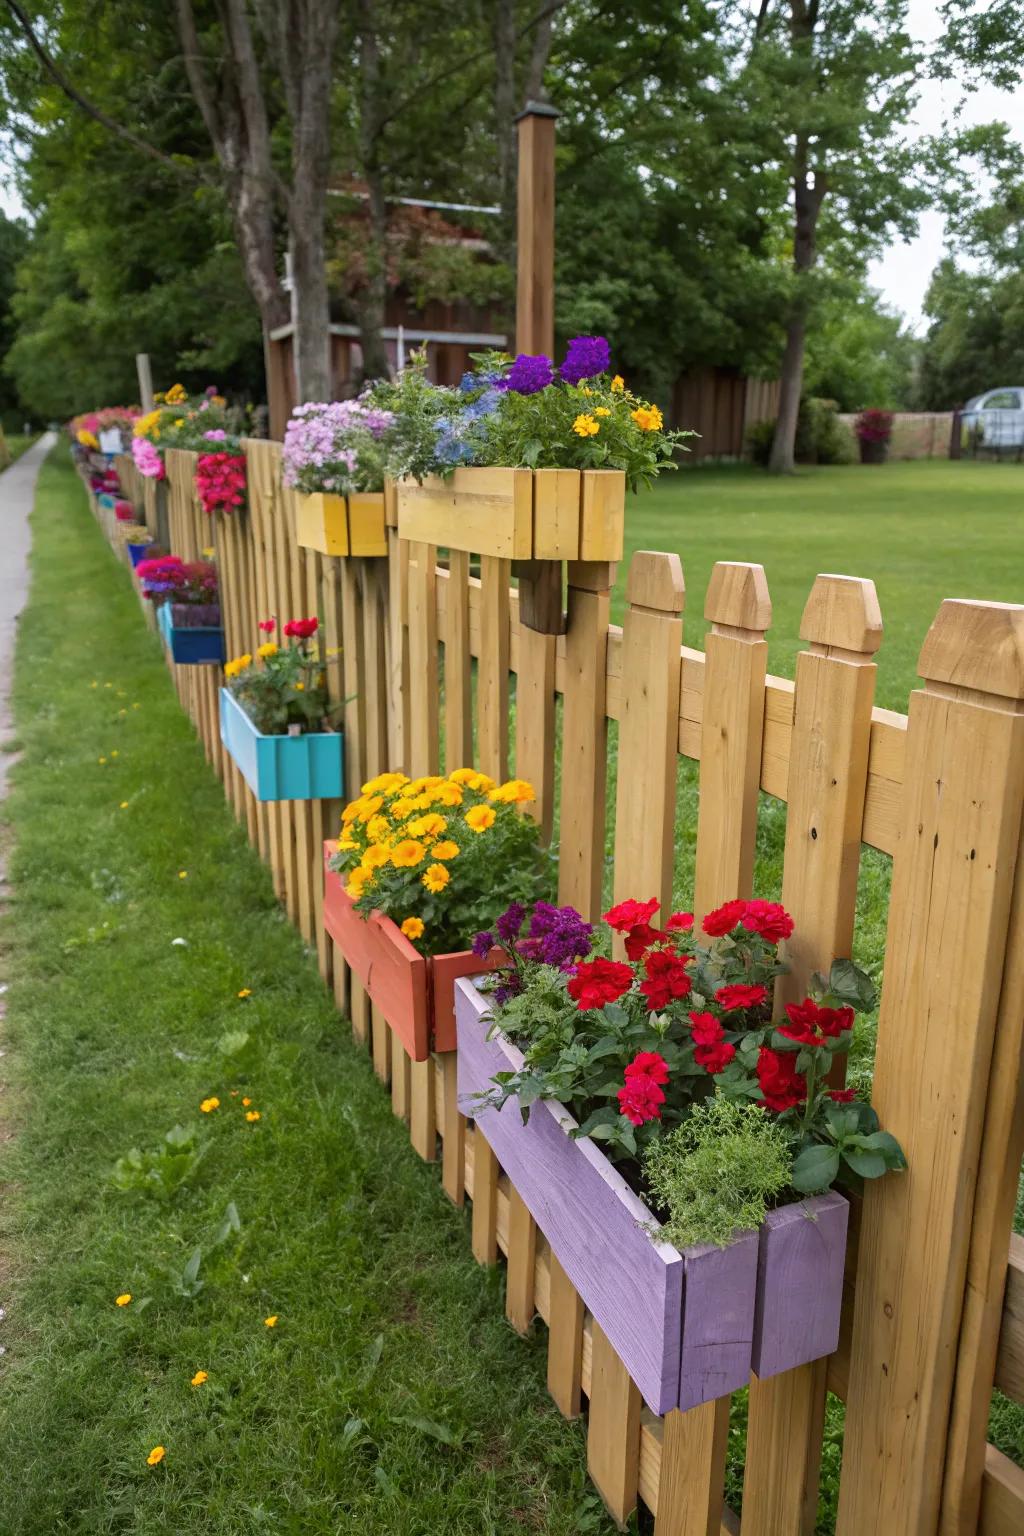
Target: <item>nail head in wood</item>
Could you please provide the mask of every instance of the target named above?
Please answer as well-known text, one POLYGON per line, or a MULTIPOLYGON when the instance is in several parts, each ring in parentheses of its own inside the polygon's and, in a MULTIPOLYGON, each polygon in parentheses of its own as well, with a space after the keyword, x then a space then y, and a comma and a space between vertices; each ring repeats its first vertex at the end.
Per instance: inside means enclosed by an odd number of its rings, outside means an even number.
POLYGON ((704 619, 736 628, 763 632, 770 627, 772 614, 771 602, 764 568, 761 564, 732 562, 716 562, 711 573, 704 608, 704 619))
POLYGON ((868 579, 832 574, 819 574, 816 578, 802 616, 799 635, 806 642, 863 654, 874 654, 881 645, 883 630, 881 614, 874 583, 868 579))
POLYGON ((632 605, 672 613, 683 612, 685 599, 685 584, 681 562, 677 554, 646 551, 637 551, 632 558, 627 579, 627 600, 632 605))
POLYGON ((921 678, 950 685, 968 687, 987 693, 1017 700, 1024 699, 1024 605, 947 598, 942 603, 924 641, 918 663, 921 678))

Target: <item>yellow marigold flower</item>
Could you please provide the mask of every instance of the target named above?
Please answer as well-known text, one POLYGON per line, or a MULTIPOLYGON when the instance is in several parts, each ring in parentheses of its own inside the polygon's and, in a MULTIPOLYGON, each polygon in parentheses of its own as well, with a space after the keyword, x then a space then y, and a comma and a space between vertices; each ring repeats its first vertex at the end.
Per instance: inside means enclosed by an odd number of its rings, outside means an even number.
POLYGON ((412 799, 399 799, 394 802, 390 808, 391 815, 397 821, 404 820, 415 813, 417 807, 412 799))
POLYGON ((264 1323, 267 1328, 274 1328, 277 1324, 278 1320, 278 1316, 276 1313, 265 1318, 264 1323))
POLYGON ((584 438, 597 434, 601 428, 599 423, 590 413, 582 413, 575 418, 572 429, 578 435, 584 438))
POLYGON ((366 834, 369 840, 374 843, 380 842, 389 836, 391 827, 386 815, 377 814, 372 817, 366 825, 366 834))
POLYGON ((631 417, 643 432, 662 430, 663 422, 662 413, 657 406, 640 406, 631 412, 631 417))
POLYGON ((128 800, 120 803, 120 809, 124 809, 128 808, 129 804, 128 800))
POLYGON ((252 994, 250 989, 246 987, 239 990, 237 994, 239 999, 245 999, 251 996, 252 994))
POLYGON ((358 820, 363 823, 368 822, 383 806, 383 796, 376 795, 371 797, 363 799, 358 814, 358 820))
POLYGON ((422 936, 425 926, 422 920, 418 917, 414 916, 409 916, 401 924, 401 931, 409 940, 414 940, 422 936))
POLYGON ((346 888, 346 893, 354 900, 358 900, 363 892, 363 887, 368 884, 372 884, 373 878, 373 870, 359 865, 350 871, 346 888))
POLYGON ((194 1387, 198 1387, 207 1382, 208 1378, 208 1373, 204 1370, 198 1370, 191 1380, 190 1385, 194 1387))
POLYGON ((620 375, 615 375, 611 382, 611 390, 614 392, 623 392, 625 387, 623 377, 620 375))
POLYGON ((279 649, 278 645, 272 641, 268 641, 258 647, 256 654, 259 657, 265 659, 270 657, 276 655, 279 649))
POLYGON ((248 1110, 245 1117, 247 1122, 252 1123, 259 1121, 261 1118, 260 1112, 256 1110, 248 1110))
POLYGON ((157 1445, 150 1452, 147 1457, 147 1464, 150 1466, 156 1466, 163 1460, 166 1454, 165 1446, 157 1445))
POLYGON ((343 830, 342 836, 339 840, 338 845, 339 850, 351 851, 359 849, 359 844, 353 839, 347 830, 343 830))
POLYGON ((490 792, 489 799, 496 803, 505 803, 512 804, 532 801, 535 797, 534 787, 527 781, 519 779, 513 779, 498 787, 490 792))
POLYGON ((251 1097, 243 1097, 241 1101, 243 1107, 248 1107, 251 1105, 252 1101, 251 1097))
POLYGON ((123 1293, 115 1299, 115 1305, 118 1307, 124 1307, 130 1304, 133 1298, 131 1293, 123 1293))
POLYGON ((450 860, 456 858, 460 852, 458 844, 451 839, 440 841, 433 845, 430 851, 432 858, 439 860, 450 860))
POLYGON ((475 833, 480 834, 489 829, 495 823, 496 813, 491 807, 482 805, 472 807, 466 814, 465 818, 466 823, 475 833))
POLYGON ((421 862, 425 854, 425 850, 421 842, 411 839, 402 839, 392 851, 391 858, 393 865, 397 868, 413 868, 421 862))
POLYGON ((460 785, 470 785, 477 776, 477 771, 469 767, 464 767, 453 771, 449 776, 449 782, 460 785))
POLYGON ((362 794, 388 793, 408 783, 407 777, 399 772, 383 772, 362 786, 362 794))
POLYGON ((180 870, 178 873, 178 879, 182 880, 187 878, 188 872, 185 870, 180 870))
POLYGON ((343 826, 348 824, 356 819, 364 802, 363 798, 361 797, 348 803, 345 807, 342 814, 342 820, 343 826))
POLYGON ((453 807, 461 805, 463 798, 462 791, 458 784, 448 783, 440 786, 432 792, 435 803, 453 807))
POLYGON ((361 862, 362 867, 372 870, 382 867, 388 863, 390 858, 390 853, 388 849, 380 844, 372 844, 363 854, 361 862))
POLYGON ((215 1097, 209 1097, 200 1102, 200 1107, 201 1112, 208 1114, 219 1108, 220 1104, 219 1098, 215 1097))
POLYGON ((443 864, 435 863, 430 865, 421 878, 421 882, 429 892, 437 894, 450 882, 450 872, 443 864))
POLYGON ((408 830, 412 836, 429 838, 438 836, 446 827, 445 819, 435 811, 417 818, 415 821, 410 822, 408 830))
POLYGON ((606 407, 602 406, 595 408, 594 414, 598 417, 607 417, 611 415, 610 409, 606 407))

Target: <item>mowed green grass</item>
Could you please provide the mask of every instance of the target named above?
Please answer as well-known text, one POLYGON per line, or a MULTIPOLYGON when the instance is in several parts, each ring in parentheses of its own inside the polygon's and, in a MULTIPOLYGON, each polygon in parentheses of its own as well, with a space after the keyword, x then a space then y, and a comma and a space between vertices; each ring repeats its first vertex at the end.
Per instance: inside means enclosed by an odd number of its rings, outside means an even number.
POLYGON ((830 572, 873 579, 884 623, 876 698, 880 705, 906 712, 908 693, 918 685, 916 666, 921 644, 941 601, 947 596, 1024 602, 1024 464, 933 461, 802 469, 793 477, 775 478, 751 467, 689 468, 664 476, 651 491, 629 499, 626 517, 626 554, 614 600, 613 617, 621 623, 629 555, 638 548, 679 553, 688 589, 683 634, 688 644, 702 645, 704 597, 713 563, 718 560, 753 561, 764 565, 773 605, 773 623, 768 635, 770 671, 792 678, 802 610, 817 573, 830 572))
POLYGON ((6 813, 13 825, 12 904, 0 927, 0 979, 9 982, 0 1103, 0 1527, 5 1536, 116 1533, 133 1536, 335 1535, 468 1536, 489 1532, 604 1533, 613 1530, 586 1478, 583 1430, 560 1419, 545 1391, 545 1338, 522 1342, 503 1320, 503 1271, 483 1271, 470 1258, 467 1218, 444 1199, 436 1168, 423 1165, 272 893, 269 877, 226 808, 222 788, 206 765, 128 584, 91 519, 78 481, 62 453, 43 469, 35 518, 34 585, 19 637, 15 704, 21 756, 6 813), (195 1127, 202 1160, 170 1199, 121 1193, 110 1177, 116 1160, 135 1148, 153 1154, 175 1124, 195 1127), (167 1457, 151 1469, 146 1456, 160 1444, 167 1457), (207 1116, 198 1107, 211 1094, 221 1106, 207 1116), (246 1123, 243 1095, 263 1118, 246 1123))

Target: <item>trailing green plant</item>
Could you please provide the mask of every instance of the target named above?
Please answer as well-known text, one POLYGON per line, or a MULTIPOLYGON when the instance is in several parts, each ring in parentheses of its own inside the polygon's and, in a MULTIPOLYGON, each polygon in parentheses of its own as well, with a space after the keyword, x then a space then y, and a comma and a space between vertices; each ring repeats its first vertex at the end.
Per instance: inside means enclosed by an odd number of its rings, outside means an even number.
POLYGON ((759 1228, 777 1198, 791 1183, 792 1145, 784 1127, 759 1104, 738 1102, 716 1095, 695 1103, 685 1121, 649 1146, 644 1157, 644 1176, 654 1204, 669 1213, 658 1237, 681 1249, 706 1243, 725 1248, 739 1230, 759 1228))

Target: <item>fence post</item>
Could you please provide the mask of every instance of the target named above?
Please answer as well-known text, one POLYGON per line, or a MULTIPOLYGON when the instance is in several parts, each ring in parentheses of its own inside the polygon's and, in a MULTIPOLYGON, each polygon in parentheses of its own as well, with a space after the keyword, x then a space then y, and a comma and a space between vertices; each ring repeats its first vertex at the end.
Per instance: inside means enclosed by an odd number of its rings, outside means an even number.
MULTIPOLYGON (((795 920, 794 938, 785 944, 789 974, 778 979, 775 1008, 803 998, 815 970, 827 972, 834 958, 851 954, 876 667, 873 659, 882 639, 881 613, 872 581, 836 575, 817 576, 802 616, 800 636, 809 646, 797 656, 789 773, 782 901, 795 920)), ((812 1536, 815 1525, 826 1390, 826 1362, 821 1360, 768 1379, 751 1378, 744 1490, 744 1536, 812 1536)))
POLYGON ((971 1231, 964 1214, 973 1207, 1024 793, 1024 607, 946 600, 928 632, 918 665, 926 686, 911 696, 900 839, 894 858, 885 972, 875 1065, 874 1101, 883 1125, 903 1143, 909 1171, 867 1186, 861 1230, 837 1536, 887 1529, 909 1536, 931 1536, 936 1531, 971 1231))
POLYGON ((414 777, 437 773, 439 764, 438 649, 436 596, 436 547, 429 544, 414 542, 409 544, 408 589, 408 620, 410 717, 406 771, 414 777))
POLYGON ((575 906, 586 918, 595 919, 600 911, 604 860, 607 757, 606 678, 610 593, 615 580, 616 565, 569 561, 563 702, 562 779, 563 789, 560 816, 558 901, 575 906), (568 797, 564 791, 566 785, 573 786, 568 797))

